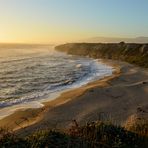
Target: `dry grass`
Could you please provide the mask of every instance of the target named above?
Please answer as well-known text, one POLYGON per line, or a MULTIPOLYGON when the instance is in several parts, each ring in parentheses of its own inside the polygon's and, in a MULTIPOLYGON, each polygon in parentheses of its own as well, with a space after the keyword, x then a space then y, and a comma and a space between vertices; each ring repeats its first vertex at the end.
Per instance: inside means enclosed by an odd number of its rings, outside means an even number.
POLYGON ((136 133, 128 131, 121 127, 112 125, 113 124, 108 123, 104 123, 100 121, 87 123, 87 124, 83 126, 79 126, 79 124, 75 121, 77 120, 73 120, 73 124, 70 129, 65 132, 60 132, 56 130, 40 130, 27 137, 23 138, 18 137, 18 136, 6 129, 1 129, 0 132, 0 147, 5 148, 19 148, 17 147, 24 148, 76 148, 109 148, 113 147, 120 148, 146 148, 148 145, 147 141, 148 137, 146 136, 139 135, 138 132, 136 133))

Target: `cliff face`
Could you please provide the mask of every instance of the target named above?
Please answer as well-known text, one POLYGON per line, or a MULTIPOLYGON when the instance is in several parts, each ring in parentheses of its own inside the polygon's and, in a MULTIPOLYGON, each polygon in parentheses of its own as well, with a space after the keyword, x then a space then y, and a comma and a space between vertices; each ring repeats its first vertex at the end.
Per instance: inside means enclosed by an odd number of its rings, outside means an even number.
POLYGON ((66 52, 69 54, 76 55, 88 56, 94 58, 102 58, 118 60, 126 61, 132 64, 136 64, 136 65, 148 68, 148 44, 140 44, 126 43, 123 42, 119 43, 110 43, 106 44, 102 43, 72 43, 60 45, 54 48, 59 51, 66 52))

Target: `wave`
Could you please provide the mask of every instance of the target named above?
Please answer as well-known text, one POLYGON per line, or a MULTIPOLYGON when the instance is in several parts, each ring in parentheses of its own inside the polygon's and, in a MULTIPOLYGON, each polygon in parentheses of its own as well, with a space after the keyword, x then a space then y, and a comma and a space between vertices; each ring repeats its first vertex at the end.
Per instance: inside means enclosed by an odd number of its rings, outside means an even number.
POLYGON ((105 76, 111 75, 113 70, 112 67, 107 66, 104 64, 100 63, 96 60, 93 59, 74 56, 70 56, 65 54, 56 53, 52 54, 45 53, 47 54, 40 54, 42 55, 34 56, 30 57, 31 55, 23 57, 15 57, 15 60, 7 59, 4 61, 0 61, 0 108, 6 107, 26 102, 33 101, 37 101, 48 96, 49 97, 54 93, 68 89, 78 87, 96 79, 101 78, 105 76))

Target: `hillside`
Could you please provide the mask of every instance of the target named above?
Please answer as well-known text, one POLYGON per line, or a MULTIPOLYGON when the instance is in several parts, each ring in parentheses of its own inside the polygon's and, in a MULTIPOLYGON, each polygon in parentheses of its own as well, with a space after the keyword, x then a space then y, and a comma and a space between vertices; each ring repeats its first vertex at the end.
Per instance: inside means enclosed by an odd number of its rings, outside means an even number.
MULTIPOLYGON (((73 121, 74 123, 72 127, 68 130, 64 132, 53 130, 41 130, 23 138, 19 137, 12 132, 7 131, 3 129, 0 129, 0 147, 5 148, 19 148, 17 147, 26 148, 57 148, 106 148, 110 148, 114 147, 119 148, 138 148, 136 147, 146 148, 147 146, 147 136, 142 134, 142 135, 138 134, 128 131, 121 127, 115 126, 109 123, 98 122, 100 121, 88 123, 87 124, 83 126, 79 126, 76 121, 73 121)), ((143 131, 145 130, 144 128, 143 131)))
POLYGON ((128 62, 132 64, 135 64, 142 67, 148 68, 148 44, 142 44, 126 43, 123 42, 119 43, 80 43, 72 43, 60 45, 54 48, 57 49, 55 50, 67 52, 68 54, 79 55, 88 56, 94 58, 104 58, 109 59, 120 60, 128 62))

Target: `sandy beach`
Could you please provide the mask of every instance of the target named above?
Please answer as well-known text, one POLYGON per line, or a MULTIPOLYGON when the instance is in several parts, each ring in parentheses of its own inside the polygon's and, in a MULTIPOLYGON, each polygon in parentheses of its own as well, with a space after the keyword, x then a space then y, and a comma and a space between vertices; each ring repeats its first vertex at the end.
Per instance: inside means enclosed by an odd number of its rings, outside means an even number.
POLYGON ((35 131, 39 129, 53 128, 62 129, 68 128, 71 124, 71 122, 74 118, 80 124, 84 124, 89 121, 102 120, 108 120, 114 124, 119 124, 123 126, 129 124, 133 124, 132 121, 136 121, 138 119, 143 118, 146 120, 148 116, 148 70, 123 62, 108 60, 102 61, 115 67, 115 71, 112 76, 107 77, 103 79, 93 82, 79 88, 68 91, 61 94, 62 95, 53 101, 44 103, 44 107, 37 109, 30 109, 20 110, 9 116, 1 120, 0 121, 0 127, 7 127, 13 130, 18 131, 18 133, 28 134, 35 131))

